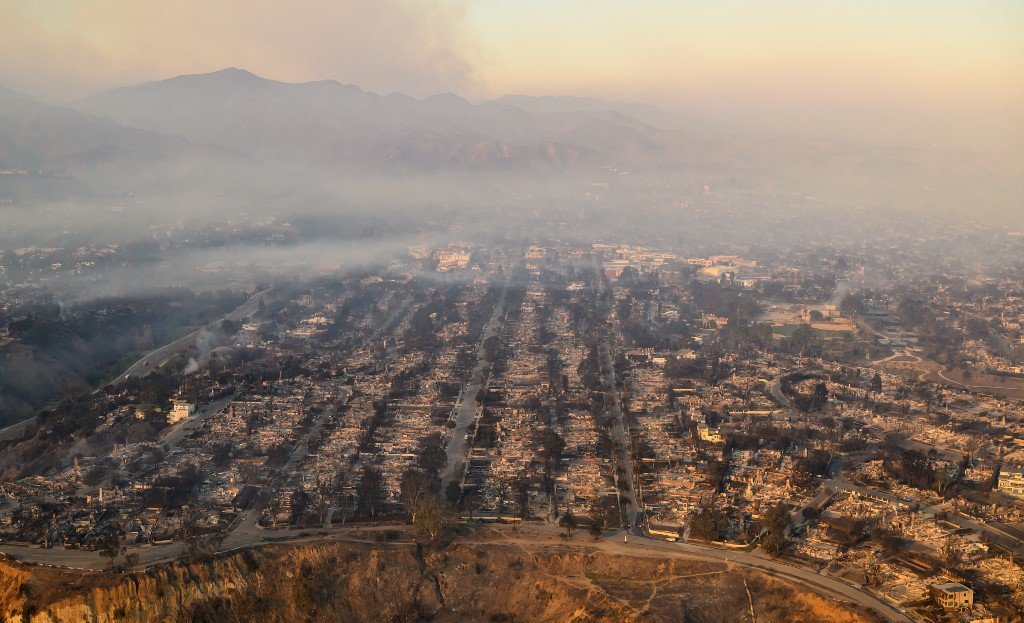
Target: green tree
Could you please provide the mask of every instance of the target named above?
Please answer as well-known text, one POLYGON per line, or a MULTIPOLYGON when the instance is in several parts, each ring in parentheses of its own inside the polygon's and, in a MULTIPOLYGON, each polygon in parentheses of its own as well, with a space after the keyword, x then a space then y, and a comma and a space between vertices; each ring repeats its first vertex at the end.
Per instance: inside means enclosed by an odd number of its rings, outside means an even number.
POLYGON ((97 552, 102 556, 109 559, 108 567, 112 569, 116 558, 121 555, 126 551, 125 539, 125 531, 119 521, 115 520, 111 520, 100 526, 94 534, 93 543, 97 552))
POLYGON ((445 530, 454 525, 454 515, 450 504, 440 501, 434 496, 428 496, 419 500, 416 507, 414 524, 421 534, 433 541, 443 534, 445 530))
POLYGON ((695 514, 690 523, 690 536, 697 539, 707 541, 717 541, 727 525, 727 520, 724 513, 718 509, 710 507, 704 507, 695 514))
POLYGON ((813 330, 809 324, 801 324, 793 333, 787 342, 790 352, 803 355, 810 347, 816 338, 813 330))
POLYGON ((419 452, 419 467, 429 475, 436 477, 447 464, 447 454, 442 446, 443 442, 441 436, 437 434, 433 434, 422 439, 420 443, 419 452))
POLYGON ((516 501, 520 508, 520 517, 524 520, 530 516, 530 491, 533 484, 527 477, 521 477, 515 481, 514 486, 516 497, 516 501))
POLYGON ((133 553, 128 553, 125 557, 125 561, 124 565, 126 570, 130 571, 136 567, 137 567, 140 561, 139 553, 131 552, 133 553))
POLYGON ((792 481, 795 486, 802 488, 808 488, 812 487, 816 484, 815 477, 826 475, 832 458, 829 452, 819 449, 815 449, 806 456, 798 457, 794 462, 792 474, 792 481))
POLYGON ((780 555, 784 552, 788 545, 787 539, 782 532, 770 531, 766 534, 762 544, 765 551, 771 556, 776 557, 780 555))
POLYGON ((770 530, 783 531, 787 529, 790 519, 790 514, 791 506, 780 503, 771 507, 764 513, 763 520, 766 528, 770 530))
POLYGON ((821 410, 828 404, 829 396, 827 385, 825 382, 820 382, 815 384, 812 399, 812 410, 821 410))
POLYGON ((409 515, 411 521, 416 524, 416 514, 421 500, 431 494, 433 487, 432 478, 424 472, 414 468, 409 468, 402 476, 400 480, 400 496, 404 506, 409 515))
POLYGON ((791 506, 781 503, 767 509, 763 517, 763 525, 767 532, 762 545, 766 552, 773 556, 777 556, 783 553, 788 545, 787 533, 789 528, 791 506))
POLYGON ((291 504, 291 524, 299 524, 303 519, 312 502, 311 495, 301 486, 293 492, 290 500, 291 504))
POLYGON ((454 507, 457 507, 461 501, 463 496, 463 492, 459 483, 452 481, 445 488, 445 500, 454 507))
POLYGON ((351 497, 346 491, 349 483, 349 478, 348 473, 344 468, 338 470, 333 478, 332 487, 332 496, 336 502, 342 517, 341 521, 344 523, 346 519, 346 515, 350 505, 351 497))
POLYGON ((559 521, 559 525, 565 529, 567 536, 571 536, 574 533, 578 526, 578 521, 577 519, 570 509, 563 514, 559 521))
POLYGON ((499 340, 497 336, 489 336, 483 343, 483 352, 484 360, 489 363, 493 363, 496 357, 499 344, 499 340))
POLYGON ((370 465, 364 471, 357 487, 358 507, 360 514, 367 515, 371 517, 375 517, 382 504, 384 492, 382 475, 376 466, 370 465))

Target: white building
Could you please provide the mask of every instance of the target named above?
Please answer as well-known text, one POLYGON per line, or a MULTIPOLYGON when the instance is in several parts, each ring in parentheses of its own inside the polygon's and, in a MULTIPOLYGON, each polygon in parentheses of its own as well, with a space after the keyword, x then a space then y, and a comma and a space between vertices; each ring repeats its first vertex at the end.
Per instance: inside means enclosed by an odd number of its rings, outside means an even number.
POLYGON ((188 418, 195 412, 195 405, 190 403, 175 401, 172 409, 168 415, 168 424, 174 424, 188 418))
POLYGON ((1024 466, 1019 466, 1003 465, 1000 470, 998 482, 998 490, 1012 496, 1020 497, 1024 497, 1024 466))
POLYGON ((974 593, 973 590, 961 584, 953 582, 946 582, 931 586, 931 591, 934 599, 943 609, 947 610, 970 609, 973 604, 974 593))
POLYGON ((719 428, 715 427, 710 427, 705 423, 700 423, 697 427, 698 435, 701 440, 711 443, 724 443, 724 439, 721 434, 719 428))

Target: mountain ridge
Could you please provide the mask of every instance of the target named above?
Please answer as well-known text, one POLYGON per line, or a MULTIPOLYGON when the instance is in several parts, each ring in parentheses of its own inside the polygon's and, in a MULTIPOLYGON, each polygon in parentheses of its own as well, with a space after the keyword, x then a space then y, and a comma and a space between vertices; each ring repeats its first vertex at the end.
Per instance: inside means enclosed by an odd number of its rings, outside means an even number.
MULTIPOLYGON (((177 135, 194 140, 201 138, 263 158, 310 163, 372 166, 394 163, 397 154, 408 154, 398 165, 427 170, 450 164, 478 165, 495 160, 493 151, 486 148, 494 139, 503 143, 499 151, 510 165, 528 165, 531 161, 573 163, 590 157, 592 150, 585 145, 571 145, 536 133, 494 132, 497 119, 511 112, 491 105, 475 105, 458 95, 445 93, 417 100, 401 94, 381 95, 334 81, 285 83, 262 78, 236 67, 205 74, 195 74, 104 91, 73 103, 76 110, 115 120, 122 125, 177 135), (446 159, 440 162, 416 160, 418 154, 451 154, 450 143, 459 143, 461 154, 480 153, 482 158, 446 159), (438 145, 423 147, 428 132, 437 137, 438 145), (545 158, 553 144, 559 152, 556 158, 545 158), (479 136, 478 146, 465 145, 471 136, 479 136)), ((515 111, 516 123, 523 123, 523 111, 515 111)))
MULTIPOLYGON (((268 171, 309 171, 316 175, 396 175, 470 172, 477 173, 548 175, 570 172, 597 175, 610 167, 624 171, 650 173, 678 183, 733 187, 766 192, 816 196, 846 205, 928 207, 995 206, 1018 180, 1000 173, 987 161, 958 153, 911 147, 869 145, 840 140, 793 137, 749 137, 706 131, 658 127, 630 115, 621 107, 650 112, 657 108, 585 98, 511 96, 475 103, 450 92, 419 99, 398 93, 382 95, 332 80, 289 83, 264 78, 246 70, 233 67, 205 74, 191 74, 103 91, 72 103, 68 108, 50 107, 6 90, 0 91, 0 164, 10 167, 50 167, 80 176, 98 168, 108 168, 107 183, 117 188, 139 184, 116 177, 122 162, 137 171, 148 165, 143 177, 167 188, 186 179, 158 180, 169 171, 188 170, 225 190, 217 164, 258 168, 262 180, 268 171), (177 160, 175 168, 156 165, 177 160)), ((229 184, 246 186, 246 171, 237 169, 229 184)))

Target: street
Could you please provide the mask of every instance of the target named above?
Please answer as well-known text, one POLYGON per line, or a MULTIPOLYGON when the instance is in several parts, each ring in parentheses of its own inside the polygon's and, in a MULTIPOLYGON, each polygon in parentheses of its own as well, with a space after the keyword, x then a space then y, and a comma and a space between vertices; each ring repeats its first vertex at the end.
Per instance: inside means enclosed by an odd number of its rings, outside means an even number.
MULTIPOLYGON (((622 541, 622 531, 612 531, 596 541, 589 538, 567 542, 566 546, 596 549, 611 554, 629 556, 670 556, 726 563, 734 566, 766 572, 776 577, 800 584, 817 592, 854 603, 878 613, 891 622, 912 623, 912 619, 881 599, 835 578, 752 553, 728 550, 690 543, 674 543, 633 535, 627 544, 622 541)), ((263 530, 254 526, 254 530, 244 530, 248 538, 224 542, 221 552, 275 542, 297 543, 351 539, 360 542, 366 542, 358 528, 345 527, 311 530, 263 530)), ((0 548, 15 559, 36 564, 94 570, 103 570, 107 562, 94 551, 32 548, 5 545, 0 548)), ((560 529, 551 525, 531 525, 493 539, 493 530, 487 529, 488 540, 475 541, 471 532, 462 542, 483 545, 510 542, 526 546, 540 546, 548 548, 561 541, 560 529)), ((167 545, 134 547, 128 552, 140 554, 140 567, 172 560, 181 553, 181 543, 167 545)))
POLYGON ((453 481, 461 483, 464 474, 467 455, 467 442, 466 438, 469 426, 474 422, 479 408, 476 398, 481 388, 485 387, 484 369, 487 365, 484 356, 484 342, 498 331, 504 319, 506 295, 509 287, 510 275, 506 280, 492 315, 484 328, 476 350, 477 363, 473 370, 471 380, 462 390, 457 404, 454 409, 456 425, 448 438, 446 447, 447 461, 445 469, 442 474, 439 495, 443 498, 448 484, 453 481))
MULTIPOLYGON (((319 438, 325 423, 336 411, 336 406, 322 411, 310 426, 309 430, 294 446, 285 464, 280 469, 273 482, 263 487, 246 508, 235 520, 223 544, 223 549, 233 549, 258 543, 265 538, 264 531, 258 524, 263 510, 269 502, 278 485, 285 481, 299 462, 306 456, 311 441, 319 438)), ((343 404, 348 401, 351 391, 347 388, 342 388, 338 404, 343 404)))
POLYGON ((200 333, 213 327, 223 320, 239 320, 249 317, 257 311, 259 304, 272 290, 268 289, 258 292, 237 308, 220 319, 201 328, 181 338, 152 351, 132 365, 121 375, 108 383, 114 383, 122 379, 139 376, 144 376, 163 365, 194 344, 200 333))

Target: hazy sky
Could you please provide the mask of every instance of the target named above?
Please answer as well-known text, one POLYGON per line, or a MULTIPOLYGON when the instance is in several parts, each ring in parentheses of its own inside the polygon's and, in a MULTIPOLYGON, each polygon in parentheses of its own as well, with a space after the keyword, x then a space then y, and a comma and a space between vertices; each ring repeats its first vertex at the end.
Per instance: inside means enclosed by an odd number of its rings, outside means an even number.
POLYGON ((729 118, 768 130, 826 132, 834 125, 837 134, 854 135, 862 128, 867 139, 902 132, 911 137, 970 146, 997 154, 1024 145, 1024 3, 1020 0, 772 0, 633 0, 297 0, 177 0, 168 3, 133 0, 0 0, 0 84, 51 100, 67 100, 103 87, 236 66, 276 79, 296 81, 330 78, 380 92, 402 91, 416 96, 451 90, 477 99, 508 93, 585 95, 653 103, 717 122, 729 118))

